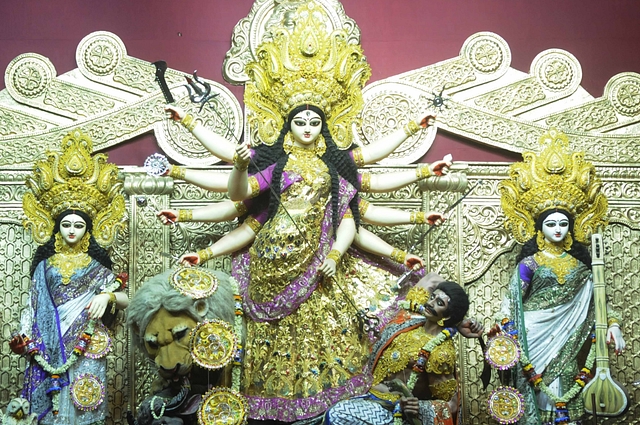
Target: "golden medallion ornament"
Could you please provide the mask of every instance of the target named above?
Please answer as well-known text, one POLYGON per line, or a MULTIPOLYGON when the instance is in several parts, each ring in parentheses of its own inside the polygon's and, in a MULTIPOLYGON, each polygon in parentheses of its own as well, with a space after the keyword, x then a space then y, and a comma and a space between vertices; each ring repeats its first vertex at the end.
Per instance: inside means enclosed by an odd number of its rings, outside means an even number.
POLYGON ((506 370, 516 365, 520 359, 520 348, 516 339, 511 335, 504 333, 500 333, 490 338, 487 343, 487 347, 485 353, 485 358, 492 367, 499 370, 506 370))
POLYGON ((220 387, 216 387, 207 392, 204 396, 198 411, 198 423, 202 425, 244 425, 247 421, 247 412, 248 408, 246 400, 241 394, 228 388, 220 387))
POLYGON ((193 299, 202 299, 214 294, 218 287, 218 278, 211 272, 203 268, 189 267, 180 267, 173 272, 170 277, 170 281, 173 287, 182 294, 193 299))
POLYGON ((113 345, 110 334, 105 326, 100 322, 98 322, 95 327, 89 344, 85 352, 85 356, 92 359, 102 358, 112 351, 113 345))
POLYGON ((98 377, 92 374, 86 373, 76 377, 70 387, 70 394, 74 404, 79 410, 86 411, 94 410, 100 406, 104 400, 105 396, 105 389, 103 384, 98 377))
POLYGON ((524 397, 514 388, 501 386, 494 390, 490 395, 488 402, 489 412, 494 419, 501 424, 511 424, 516 422, 524 415, 524 397))
POLYGON ((224 321, 218 320, 212 320, 199 323, 192 329, 190 345, 191 353, 192 357, 197 364, 204 368, 212 370, 218 369, 227 365, 233 358, 237 350, 237 338, 230 325, 224 321))

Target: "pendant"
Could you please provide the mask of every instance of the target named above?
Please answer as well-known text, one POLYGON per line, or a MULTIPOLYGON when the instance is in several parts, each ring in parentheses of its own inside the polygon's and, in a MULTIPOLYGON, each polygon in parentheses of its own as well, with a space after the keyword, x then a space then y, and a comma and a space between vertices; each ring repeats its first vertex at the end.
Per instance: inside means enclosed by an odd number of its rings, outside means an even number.
POLYGON ((105 397, 105 390, 104 386, 98 377, 92 374, 86 373, 88 374, 82 374, 76 377, 70 387, 70 392, 72 400, 77 409, 84 411, 89 411, 97 409, 102 403, 105 397))
POLYGON ((506 387, 499 387, 490 394, 488 401, 488 409, 491 416, 501 424, 511 424, 516 422, 524 415, 524 398, 515 388, 504 386, 506 387))
POLYGON ((239 393, 228 388, 220 387, 212 388, 212 389, 204 395, 203 400, 198 411, 198 423, 205 425, 216 425, 220 424, 231 425, 240 425, 245 423, 247 418, 247 403, 245 398, 239 393))
POLYGON ((91 359, 98 359, 103 357, 107 355, 112 350, 113 346, 111 338, 107 329, 101 322, 95 328, 93 334, 92 334, 90 343, 85 353, 85 356, 91 359))
POLYGON ((195 362, 202 367, 211 370, 219 369, 225 366, 233 359, 236 354, 237 348, 237 338, 231 327, 226 322, 218 320, 203 321, 193 328, 191 335, 191 354, 195 362))
POLYGON ((170 281, 174 288, 182 294, 193 299, 203 299, 213 294, 217 290, 218 284, 218 279, 214 274, 202 268, 181 267, 171 274, 170 281))

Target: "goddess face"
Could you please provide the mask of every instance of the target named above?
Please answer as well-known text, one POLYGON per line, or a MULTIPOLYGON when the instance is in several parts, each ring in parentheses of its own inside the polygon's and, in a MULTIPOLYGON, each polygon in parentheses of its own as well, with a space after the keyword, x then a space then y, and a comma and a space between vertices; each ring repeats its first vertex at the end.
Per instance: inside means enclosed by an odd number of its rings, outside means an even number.
POLYGON ((294 143, 297 147, 308 148, 313 147, 316 140, 322 129, 322 119, 317 113, 311 110, 304 110, 294 116, 291 122, 291 131, 294 143))
POLYGON ((564 214, 559 212, 555 212, 546 217, 542 224, 542 231, 545 237, 548 242, 558 243, 564 240, 569 231, 569 218, 564 214))
POLYGON ((427 319, 433 322, 437 322, 441 319, 448 319, 447 312, 450 300, 450 298, 445 292, 440 289, 436 289, 431 295, 429 301, 425 305, 425 315, 427 319))
POLYGON ((83 218, 76 214, 71 214, 64 217, 60 223, 60 233, 64 241, 70 246, 75 246, 83 237, 86 231, 86 223, 83 218))

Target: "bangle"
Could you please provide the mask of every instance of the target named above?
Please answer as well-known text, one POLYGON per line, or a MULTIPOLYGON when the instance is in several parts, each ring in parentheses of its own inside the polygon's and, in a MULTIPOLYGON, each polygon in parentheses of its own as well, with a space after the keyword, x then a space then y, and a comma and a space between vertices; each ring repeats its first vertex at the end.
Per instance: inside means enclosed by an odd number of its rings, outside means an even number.
POLYGON ((417 133, 421 130, 421 128, 418 123, 412 120, 407 123, 404 127, 404 131, 407 136, 408 137, 409 137, 417 133))
POLYGON ((369 192, 371 183, 371 173, 367 172, 362 172, 361 177, 360 190, 363 192, 369 192))
POLYGON ((358 207, 360 214, 361 217, 365 215, 368 209, 370 204, 367 200, 360 198, 359 201, 358 207))
POLYGON ((352 150, 352 157, 357 167, 363 167, 365 164, 363 156, 361 147, 358 147, 352 150))
POLYGON ((109 300, 108 305, 111 305, 111 309, 109 313, 114 314, 116 310, 116 306, 117 300, 115 294, 112 292, 103 292, 100 294, 105 294, 109 295, 109 300))
POLYGON ((197 122, 192 114, 187 113, 180 122, 185 128, 191 132, 193 131, 197 124, 197 122))
POLYGON ((397 248, 394 248, 390 256, 391 259, 398 263, 404 264, 407 253, 404 251, 397 248))
POLYGON ((418 179, 422 179, 431 176, 432 174, 428 164, 423 164, 416 167, 416 176, 418 179))
POLYGON ((239 215, 242 216, 248 213, 248 209, 244 202, 243 201, 239 201, 234 203, 234 206, 239 215))
POLYGON ((620 328, 620 324, 618 320, 615 318, 609 318, 607 324, 608 327, 616 326, 620 328))
POLYGON ((410 223, 413 224, 422 224, 426 223, 426 220, 425 213, 421 211, 412 211, 410 214, 410 223))
POLYGON ((203 263, 215 257, 210 247, 205 248, 205 249, 197 251, 197 254, 200 259, 200 263, 203 263))
POLYGON ((193 221, 193 210, 189 209, 179 209, 178 212, 178 222, 188 222, 193 221))
POLYGON ((342 255, 339 250, 333 249, 328 253, 326 258, 334 260, 337 265, 340 261, 342 255))
POLYGON ((235 168, 239 171, 244 171, 248 168, 250 160, 244 160, 238 156, 237 152, 235 152, 233 158, 234 168, 235 168))
POLYGON ((343 217, 343 219, 353 219, 354 217, 352 212, 350 208, 348 208, 343 217))
POLYGON ((186 175, 186 170, 184 167, 178 166, 172 166, 171 170, 168 175, 168 176, 173 178, 176 179, 180 179, 184 180, 186 175))

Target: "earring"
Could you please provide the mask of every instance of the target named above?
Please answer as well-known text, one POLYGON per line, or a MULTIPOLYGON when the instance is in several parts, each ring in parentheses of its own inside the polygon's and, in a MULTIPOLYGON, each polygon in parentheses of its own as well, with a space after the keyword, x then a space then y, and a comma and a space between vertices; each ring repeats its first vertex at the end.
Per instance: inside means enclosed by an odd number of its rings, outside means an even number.
POLYGON ((319 134, 316 140, 315 149, 315 153, 318 157, 322 157, 326 151, 327 146, 324 138, 322 134, 319 134))
POLYGON ((293 147, 293 143, 292 134, 289 132, 285 135, 283 145, 283 150, 288 154, 290 153, 293 147))
POLYGON ((569 251, 571 248, 573 243, 573 239, 571 233, 567 233, 567 234, 563 241, 563 248, 565 251, 569 251))
POLYGON ((538 230, 537 233, 536 240, 537 246, 539 250, 543 250, 545 247, 545 237, 541 230, 538 230))
POLYGON ((445 320, 446 319, 442 318, 441 319, 437 321, 437 323, 440 327, 444 327, 444 322, 445 320))

